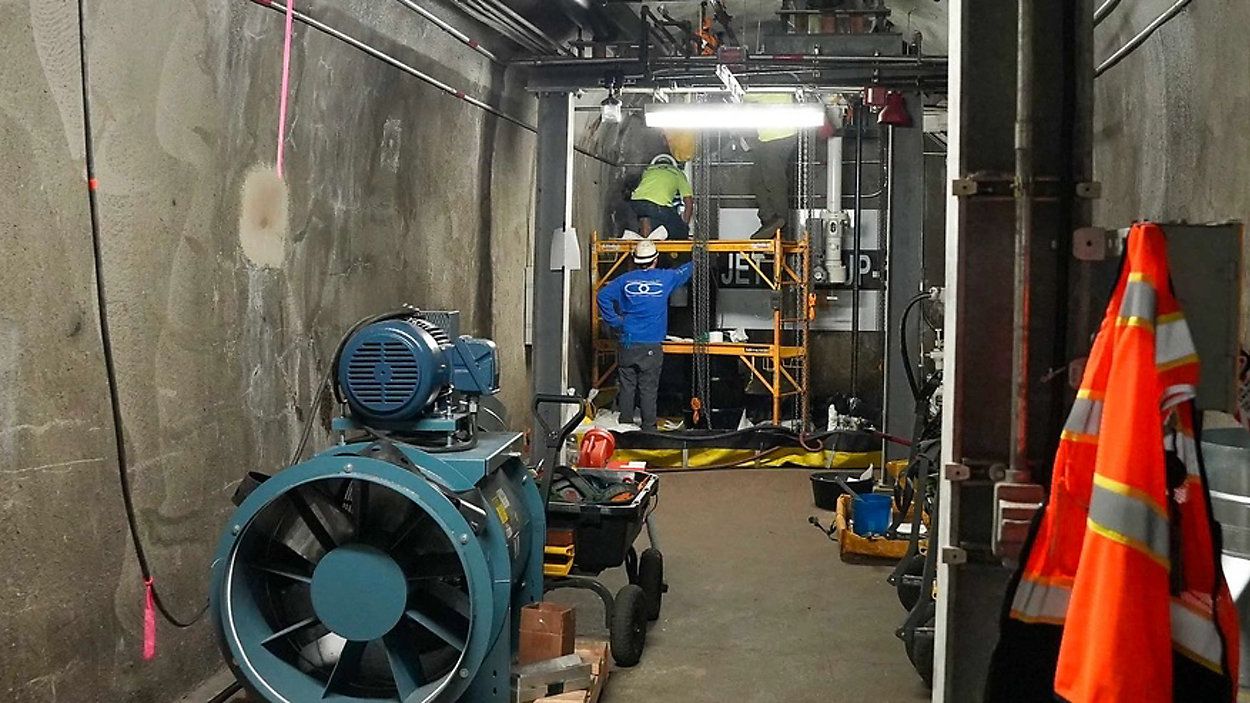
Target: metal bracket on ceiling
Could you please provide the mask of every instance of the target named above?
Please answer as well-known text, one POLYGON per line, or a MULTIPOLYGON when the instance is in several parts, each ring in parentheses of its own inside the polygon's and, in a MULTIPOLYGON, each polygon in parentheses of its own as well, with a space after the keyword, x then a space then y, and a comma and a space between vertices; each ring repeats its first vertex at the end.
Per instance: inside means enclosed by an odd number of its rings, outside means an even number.
POLYGON ((732 102, 737 103, 742 102, 746 92, 742 85, 729 67, 724 64, 718 64, 715 69, 716 76, 719 78, 729 95, 732 102))

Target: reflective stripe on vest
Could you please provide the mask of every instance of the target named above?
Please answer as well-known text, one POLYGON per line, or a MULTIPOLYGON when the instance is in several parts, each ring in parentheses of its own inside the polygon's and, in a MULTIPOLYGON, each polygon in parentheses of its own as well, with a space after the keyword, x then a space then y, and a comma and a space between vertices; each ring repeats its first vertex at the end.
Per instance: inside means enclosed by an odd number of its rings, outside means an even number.
POLYGON ((1159 371, 1169 370, 1186 364, 1198 362, 1196 349, 1184 314, 1177 312, 1159 316, 1155 332, 1156 348, 1156 365, 1159 371))
POLYGON ((1070 412, 1062 434, 1063 439, 1080 442, 1096 442, 1102 417, 1103 403, 1100 395, 1087 390, 1081 390, 1070 412))
POLYGON ((1222 670, 1221 660, 1223 652, 1223 645, 1219 631, 1209 606, 1196 602, 1197 598, 1191 594, 1184 594, 1173 598, 1170 610, 1171 614, 1172 640, 1177 650, 1188 658, 1218 673, 1222 670))
POLYGON ((1029 623, 1044 623, 1061 625, 1066 617, 1071 594, 1071 584, 1050 583, 1025 577, 1021 579, 1012 604, 1011 617, 1029 623))
POLYGON ((1137 550, 1165 568, 1169 567, 1170 529, 1167 510, 1153 501, 1149 496, 1137 489, 1101 475, 1095 474, 1087 521, 1089 529, 1103 537, 1137 550))
MULTIPOLYGON (((1195 595, 1189 593, 1173 598, 1170 606, 1172 642, 1178 652, 1192 660, 1215 671, 1219 672, 1222 647, 1219 631, 1209 608, 1199 604, 1195 595)), ((1070 584, 1048 583, 1025 578, 1021 580, 1013 602, 1011 617, 1026 623, 1062 625, 1066 617, 1072 591, 1070 584)))

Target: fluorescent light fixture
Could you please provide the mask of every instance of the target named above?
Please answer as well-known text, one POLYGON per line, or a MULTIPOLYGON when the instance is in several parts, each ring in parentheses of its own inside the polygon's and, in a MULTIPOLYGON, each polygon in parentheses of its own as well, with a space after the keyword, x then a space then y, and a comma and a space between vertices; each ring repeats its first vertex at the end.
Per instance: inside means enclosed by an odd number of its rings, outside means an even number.
POLYGON ((818 104, 752 104, 701 103, 697 104, 651 104, 646 107, 645 118, 648 127, 666 129, 705 130, 800 129, 821 127, 825 122, 824 107, 818 104))
POLYGON ((601 116, 602 122, 618 124, 623 121, 623 106, 622 102, 618 97, 610 96, 601 103, 601 116))

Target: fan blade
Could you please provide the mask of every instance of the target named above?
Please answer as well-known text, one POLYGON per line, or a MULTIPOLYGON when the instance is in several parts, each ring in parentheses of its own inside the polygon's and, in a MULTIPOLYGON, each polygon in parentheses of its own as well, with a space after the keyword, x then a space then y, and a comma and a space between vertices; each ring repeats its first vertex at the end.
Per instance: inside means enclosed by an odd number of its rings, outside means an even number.
POLYGON ((350 541, 356 532, 353 520, 333 499, 315 488, 304 487, 295 489, 285 494, 293 505, 301 520, 324 551, 329 552, 340 544, 350 541))
POLYGON ((406 571, 414 571, 419 573, 408 577, 409 582, 435 578, 463 576, 464 570, 458 554, 452 553, 424 554, 413 555, 410 559, 405 560, 406 571))
POLYGON ((364 526, 365 519, 368 509, 370 489, 370 482, 358 480, 353 483, 352 505, 358 531, 364 526))
POLYGON ((297 489, 285 494, 295 509, 297 514, 305 526, 313 536, 323 551, 327 553, 337 547, 337 544, 325 526, 318 518, 311 506, 297 489))
POLYGON ((417 649, 409 633, 402 628, 396 628, 383 638, 383 640, 400 701, 406 701, 418 690, 425 681, 426 675, 422 667, 417 649))
POLYGON ((407 617, 454 648, 458 651, 463 651, 467 645, 464 637, 454 632, 428 615, 414 608, 410 608, 406 613, 407 617))
POLYGON ((310 584, 312 581, 311 576, 302 575, 289 570, 270 566, 252 563, 248 565, 253 569, 301 583, 310 584))
POLYGON ((387 551, 394 552, 402 543, 413 535, 422 524, 431 519, 428 513, 423 510, 416 509, 407 517, 396 532, 396 536, 392 541, 387 551))
POLYGON ((360 669, 360 665, 368 642, 348 640, 345 645, 336 664, 327 681, 323 694, 323 699, 329 697, 335 693, 341 693, 344 686, 356 677, 360 669))
POLYGON ((317 617, 309 617, 274 633, 262 641, 262 645, 268 646, 280 641, 296 633, 312 626, 318 623, 317 617))
POLYGON ((440 606, 453 612, 467 620, 471 614, 470 602, 467 594, 457 588, 437 580, 423 581, 419 580, 413 583, 414 589, 413 596, 424 597, 432 600, 440 606))
POLYGON ((310 569, 324 554, 320 547, 309 531, 299 521, 290 521, 288 510, 267 510, 262 512, 248 528, 248 538, 264 542, 257 548, 265 557, 265 561, 292 564, 299 561, 310 569))

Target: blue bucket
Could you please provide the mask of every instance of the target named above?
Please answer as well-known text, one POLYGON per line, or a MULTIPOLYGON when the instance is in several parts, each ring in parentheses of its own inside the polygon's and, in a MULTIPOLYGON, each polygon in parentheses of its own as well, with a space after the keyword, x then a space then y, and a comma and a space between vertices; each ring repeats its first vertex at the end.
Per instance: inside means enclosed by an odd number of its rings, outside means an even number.
POLYGON ((892 499, 889 495, 867 494, 856 497, 853 506, 853 527, 856 534, 861 536, 878 535, 884 535, 889 527, 891 515, 892 499))

